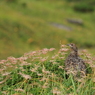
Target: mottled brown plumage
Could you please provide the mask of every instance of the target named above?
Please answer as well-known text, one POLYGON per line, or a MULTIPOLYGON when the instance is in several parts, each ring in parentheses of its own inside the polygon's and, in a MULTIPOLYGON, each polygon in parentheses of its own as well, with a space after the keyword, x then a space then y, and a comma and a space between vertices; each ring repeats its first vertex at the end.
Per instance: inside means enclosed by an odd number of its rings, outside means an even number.
POLYGON ((67 58, 65 62, 65 70, 67 74, 71 74, 75 77, 81 77, 86 75, 86 66, 83 60, 83 59, 80 58, 78 54, 78 50, 75 44, 72 43, 67 45, 71 48, 71 52, 67 58))

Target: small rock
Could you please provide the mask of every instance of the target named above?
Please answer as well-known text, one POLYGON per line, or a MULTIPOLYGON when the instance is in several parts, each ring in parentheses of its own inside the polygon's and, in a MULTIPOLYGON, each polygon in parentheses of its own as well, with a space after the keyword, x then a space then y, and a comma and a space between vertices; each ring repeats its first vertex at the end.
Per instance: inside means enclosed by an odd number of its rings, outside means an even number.
POLYGON ((83 21, 79 19, 67 19, 68 22, 79 25, 83 25, 83 21))
POLYGON ((51 23, 49 24, 60 29, 63 29, 68 31, 72 31, 72 28, 62 24, 56 23, 51 23))

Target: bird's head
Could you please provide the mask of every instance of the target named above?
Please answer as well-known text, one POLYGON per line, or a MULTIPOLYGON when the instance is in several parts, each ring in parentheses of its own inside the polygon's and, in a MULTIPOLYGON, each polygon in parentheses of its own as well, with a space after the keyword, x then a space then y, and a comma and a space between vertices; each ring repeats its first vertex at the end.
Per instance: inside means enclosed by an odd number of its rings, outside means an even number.
POLYGON ((71 49, 72 50, 76 52, 77 52, 78 49, 77 48, 75 44, 73 43, 69 43, 71 44, 67 44, 71 49))

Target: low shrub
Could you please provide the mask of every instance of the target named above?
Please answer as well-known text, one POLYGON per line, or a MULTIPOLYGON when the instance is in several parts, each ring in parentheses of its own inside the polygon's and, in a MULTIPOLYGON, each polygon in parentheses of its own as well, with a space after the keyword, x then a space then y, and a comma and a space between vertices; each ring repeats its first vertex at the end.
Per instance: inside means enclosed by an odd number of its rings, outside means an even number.
POLYGON ((83 12, 93 12, 94 11, 94 7, 88 4, 84 3, 78 3, 80 4, 76 4, 74 7, 75 12, 76 11, 83 12))

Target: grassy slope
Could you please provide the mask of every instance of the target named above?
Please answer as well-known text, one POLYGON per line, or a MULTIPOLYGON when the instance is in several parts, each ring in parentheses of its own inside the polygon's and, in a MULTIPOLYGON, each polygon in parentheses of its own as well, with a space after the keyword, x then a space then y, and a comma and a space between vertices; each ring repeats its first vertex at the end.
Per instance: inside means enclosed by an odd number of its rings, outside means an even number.
POLYGON ((60 41, 64 44, 68 43, 69 42, 74 42, 83 47, 86 46, 95 46, 94 35, 95 35, 94 28, 95 22, 94 15, 95 17, 95 12, 91 13, 82 13, 74 12, 72 8, 73 4, 74 3, 68 3, 61 1, 46 1, 26 0, 20 0, 22 1, 18 1, 18 3, 7 3, 3 1, 0 4, 0 56, 1 54, 0 59, 5 58, 9 56, 16 56, 16 57, 20 56, 25 52, 36 49, 39 49, 45 47, 54 47, 59 48, 59 45, 60 41), (73 28, 73 32, 69 32, 65 30, 58 29, 49 25, 50 22, 54 22, 64 24, 73 28), (84 22, 84 26, 79 26, 71 24, 69 24, 66 20, 66 18, 75 18, 82 19, 84 22), (28 5, 25 7, 23 7, 22 4, 25 3, 28 5))

